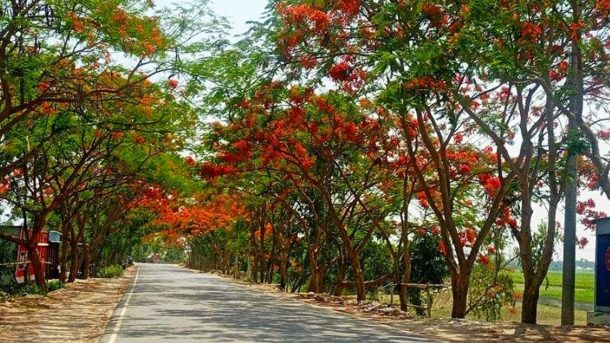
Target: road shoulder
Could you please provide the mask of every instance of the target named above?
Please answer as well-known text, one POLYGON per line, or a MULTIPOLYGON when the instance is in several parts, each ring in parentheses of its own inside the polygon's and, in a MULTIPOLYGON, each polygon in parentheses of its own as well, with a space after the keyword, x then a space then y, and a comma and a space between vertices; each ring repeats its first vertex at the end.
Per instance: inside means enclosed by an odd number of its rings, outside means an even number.
MULTIPOLYGON (((528 325, 512 322, 500 322, 494 323, 471 320, 459 320, 447 318, 435 318, 431 319, 419 318, 409 318, 395 312, 371 310, 374 306, 369 302, 358 305, 354 300, 315 294, 296 294, 283 292, 274 285, 262 284, 253 284, 218 273, 206 273, 248 288, 255 291, 262 292, 284 299, 300 301, 309 305, 347 314, 356 318, 369 321, 373 320, 381 324, 414 334, 428 337, 448 342, 488 342, 501 340, 511 342, 610 342, 610 328, 606 327, 578 326, 566 328, 548 325, 528 325)), ((199 271, 188 269, 194 272, 199 271)))
POLYGON ((54 342, 78 342, 89 343, 98 342, 99 338, 103 333, 119 301, 130 284, 135 272, 135 267, 131 267, 126 270, 124 277, 112 279, 98 279, 78 280, 62 289, 50 293, 45 297, 31 295, 14 299, 0 304, 0 335, 3 343, 17 342, 21 343, 54 342))

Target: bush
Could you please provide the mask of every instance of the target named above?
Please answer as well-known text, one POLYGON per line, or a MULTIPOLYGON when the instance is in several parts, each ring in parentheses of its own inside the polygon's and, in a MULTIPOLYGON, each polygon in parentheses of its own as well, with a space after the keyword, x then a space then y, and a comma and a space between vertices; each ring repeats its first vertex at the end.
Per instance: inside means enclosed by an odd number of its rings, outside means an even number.
POLYGON ((51 292, 60 289, 64 287, 64 284, 62 283, 58 280, 52 280, 47 283, 47 287, 49 292, 51 292))
POLYGON ((488 321, 494 321, 501 320, 502 308, 506 307, 512 312, 515 308, 515 293, 514 284, 510 274, 502 270, 495 270, 493 263, 486 265, 475 264, 472 272, 469 293, 469 307, 471 312, 479 318, 484 318, 488 321))
POLYGON ((97 276, 101 278, 113 278, 120 277, 124 274, 124 269, 119 265, 112 265, 103 268, 99 271, 97 276))
MULTIPOLYGON (((13 284, 2 287, 2 290, 0 290, 0 299, 12 296, 24 296, 29 294, 32 295, 43 295, 43 293, 36 283, 32 282, 28 284, 13 284)), ((48 292, 50 292, 63 288, 65 285, 58 280, 47 281, 47 286, 48 292)))

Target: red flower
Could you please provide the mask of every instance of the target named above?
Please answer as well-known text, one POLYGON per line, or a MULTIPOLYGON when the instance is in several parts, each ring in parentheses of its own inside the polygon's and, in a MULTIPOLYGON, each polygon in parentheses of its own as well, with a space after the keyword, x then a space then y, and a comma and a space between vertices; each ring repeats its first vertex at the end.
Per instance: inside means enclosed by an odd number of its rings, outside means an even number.
POLYGON ((474 244, 474 243, 476 239, 476 232, 474 229, 468 228, 466 232, 466 237, 468 241, 470 244, 474 244))
POLYGON ((585 237, 581 237, 583 238, 579 239, 577 243, 579 247, 579 249, 584 249, 585 247, 588 243, 588 239, 585 237))
POLYGON ((454 142, 457 144, 461 144, 463 140, 463 135, 459 133, 457 133, 454 138, 454 142))
POLYGON ((329 74, 332 79, 336 81, 347 81, 349 78, 352 70, 352 66, 348 63, 344 61, 339 63, 332 66, 329 71, 329 74))
POLYGON ((484 265, 488 265, 489 263, 489 258, 487 256, 480 254, 479 255, 479 262, 484 265))
POLYGON ((343 12, 350 16, 354 16, 358 14, 360 9, 360 0, 339 0, 339 4, 343 12))
POLYGON ((564 76, 560 73, 554 70, 550 70, 548 74, 549 78, 554 81, 560 81, 563 77, 564 76))
POLYGON ((521 30, 521 34, 524 38, 528 38, 531 42, 536 42, 539 37, 542 33, 542 29, 538 25, 528 21, 526 21, 523 25, 522 29, 521 30))
POLYGON ((176 89, 178 85, 178 81, 175 79, 169 79, 167 82, 167 86, 171 89, 176 89))
POLYGON ((190 166, 193 167, 197 164, 196 163, 195 159, 191 156, 187 156, 185 159, 185 163, 190 166))
POLYGON ((447 251, 445 245, 443 241, 439 241, 439 249, 442 254, 446 256, 447 255, 447 251))
POLYGON ((460 173, 464 174, 468 174, 472 171, 471 170, 470 166, 463 164, 465 165, 461 165, 459 170, 460 172, 460 173))

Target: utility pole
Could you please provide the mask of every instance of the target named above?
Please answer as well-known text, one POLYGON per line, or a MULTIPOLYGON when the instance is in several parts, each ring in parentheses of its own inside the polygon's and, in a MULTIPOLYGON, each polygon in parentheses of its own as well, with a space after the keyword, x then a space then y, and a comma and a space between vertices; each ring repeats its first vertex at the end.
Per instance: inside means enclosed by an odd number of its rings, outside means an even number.
MULTIPOLYGON (((576 238, 576 214, 577 192, 577 153, 569 150, 569 155, 567 165, 567 182, 565 196, 564 240, 563 253, 562 295, 562 299, 561 326, 574 325, 575 280, 575 260, 576 238)), ((569 136, 573 135, 575 127, 570 119, 569 132, 569 136)))
MULTIPOLYGON (((579 136, 577 121, 582 119, 584 90, 583 85, 583 73, 582 54, 580 44, 580 31, 572 39, 571 46, 572 50, 570 72, 567 80, 569 87, 573 93, 570 97, 569 106, 570 115, 568 129, 568 159, 566 168, 567 178, 565 208, 564 235, 562 289, 562 309, 561 322, 562 326, 574 325, 575 279, 576 226, 577 185, 578 175, 578 164, 577 159, 580 152, 579 136)), ((573 23, 580 23, 581 13, 580 1, 572 1, 573 23)))

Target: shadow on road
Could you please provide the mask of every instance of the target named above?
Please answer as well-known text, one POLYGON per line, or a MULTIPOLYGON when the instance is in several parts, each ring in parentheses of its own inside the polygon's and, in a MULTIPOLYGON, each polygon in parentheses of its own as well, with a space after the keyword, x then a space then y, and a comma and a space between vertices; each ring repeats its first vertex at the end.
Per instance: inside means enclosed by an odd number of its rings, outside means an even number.
MULTIPOLYGON (((270 295, 262 294, 215 276, 196 273, 171 265, 151 265, 143 264, 125 317, 121 325, 117 342, 267 342, 430 342, 430 339, 416 336, 400 330, 322 309, 315 308, 299 302, 276 298, 270 295)), ((113 325, 110 325, 106 333, 112 332, 113 325)), ((112 318, 115 324, 118 318, 112 318)))

